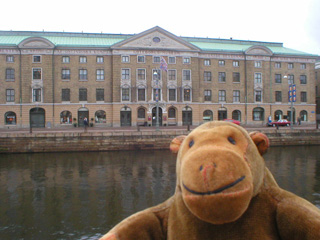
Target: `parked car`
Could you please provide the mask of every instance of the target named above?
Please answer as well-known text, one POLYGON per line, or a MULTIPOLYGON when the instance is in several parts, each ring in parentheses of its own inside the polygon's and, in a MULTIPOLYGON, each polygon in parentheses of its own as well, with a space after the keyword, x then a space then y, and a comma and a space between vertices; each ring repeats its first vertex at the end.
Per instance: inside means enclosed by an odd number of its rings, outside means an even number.
POLYGON ((291 124, 291 122, 285 119, 280 119, 282 120, 275 121, 268 123, 267 122, 267 126, 271 126, 269 127, 274 126, 272 127, 281 126, 290 126, 291 124))
POLYGON ((224 121, 229 122, 231 122, 237 125, 240 125, 240 121, 232 119, 224 119, 224 121))

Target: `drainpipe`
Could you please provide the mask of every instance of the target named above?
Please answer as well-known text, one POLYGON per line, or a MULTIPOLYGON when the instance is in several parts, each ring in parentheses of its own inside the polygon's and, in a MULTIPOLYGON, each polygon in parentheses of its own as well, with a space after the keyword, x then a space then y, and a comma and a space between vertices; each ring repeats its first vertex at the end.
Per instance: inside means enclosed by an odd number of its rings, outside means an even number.
POLYGON ((245 124, 247 124, 247 100, 248 102, 247 97, 247 66, 246 55, 244 51, 243 53, 245 61, 245 124))
POLYGON ((55 125, 55 119, 54 121, 55 117, 55 86, 54 82, 55 76, 54 74, 55 70, 55 64, 54 60, 55 60, 54 56, 54 52, 56 48, 57 47, 54 47, 52 53, 52 127, 56 126, 55 125))
POLYGON ((271 62, 272 56, 270 56, 269 67, 269 73, 270 77, 269 75, 270 81, 270 116, 272 116, 272 60, 271 62))
POLYGON ((19 56, 19 97, 20 113, 20 129, 22 126, 22 65, 21 67, 22 63, 22 55, 21 50, 18 45, 18 47, 17 48, 20 53, 19 56))

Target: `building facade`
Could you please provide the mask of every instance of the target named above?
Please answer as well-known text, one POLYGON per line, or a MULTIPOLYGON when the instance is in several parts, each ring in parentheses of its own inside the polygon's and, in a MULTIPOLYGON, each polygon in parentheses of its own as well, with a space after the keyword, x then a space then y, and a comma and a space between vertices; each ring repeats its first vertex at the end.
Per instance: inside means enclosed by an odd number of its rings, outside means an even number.
POLYGON ((296 97, 293 106, 293 120, 300 116, 303 122, 312 123, 316 122, 315 67, 317 56, 286 48, 280 43, 187 37, 179 37, 159 27, 155 27, 139 34, 128 35, 42 32, 28 32, 0 31, 0 114, 0 127, 49 127, 82 126, 84 117, 88 118, 91 124, 104 127, 137 126, 199 125, 206 121, 233 118, 245 124, 259 125, 266 124, 270 115, 273 121, 284 118, 290 119, 289 84, 296 84, 296 97))

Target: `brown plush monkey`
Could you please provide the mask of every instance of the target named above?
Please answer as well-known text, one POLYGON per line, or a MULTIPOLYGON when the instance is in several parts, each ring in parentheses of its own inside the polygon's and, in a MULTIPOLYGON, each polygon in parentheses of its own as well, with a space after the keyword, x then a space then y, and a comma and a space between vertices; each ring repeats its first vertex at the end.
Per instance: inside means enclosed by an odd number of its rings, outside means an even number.
POLYGON ((204 124, 198 127, 187 136, 181 136, 174 139, 170 146, 171 152, 178 152, 176 168, 177 177, 176 190, 173 196, 163 203, 135 214, 122 221, 100 239, 107 240, 156 240, 160 239, 177 240, 220 240, 224 239, 233 240, 275 239, 300 240, 320 240, 320 210, 309 202, 291 193, 279 188, 272 175, 266 167, 262 156, 267 150, 269 146, 268 138, 262 133, 256 132, 248 134, 246 130, 234 124, 219 121, 204 124))

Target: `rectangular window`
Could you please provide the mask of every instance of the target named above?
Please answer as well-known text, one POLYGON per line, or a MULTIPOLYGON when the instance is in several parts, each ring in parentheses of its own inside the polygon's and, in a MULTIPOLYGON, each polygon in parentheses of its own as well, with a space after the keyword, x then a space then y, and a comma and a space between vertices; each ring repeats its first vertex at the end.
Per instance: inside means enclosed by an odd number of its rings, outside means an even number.
POLYGON ((9 55, 7 56, 6 57, 6 62, 10 63, 14 62, 14 56, 10 55, 9 55))
POLYGON ((282 92, 280 91, 276 91, 275 94, 275 101, 278 102, 282 102, 282 92))
POLYGON ((238 72, 233 72, 233 83, 240 83, 240 73, 238 72))
POLYGON ((255 91, 255 102, 261 102, 262 100, 262 92, 260 91, 255 91))
POLYGON ((62 89, 61 100, 64 101, 69 102, 70 100, 70 89, 62 89))
POLYGON ((87 89, 85 88, 80 88, 79 91, 79 101, 87 101, 87 89))
POLYGON ((301 102, 307 102, 307 92, 301 92, 301 102))
POLYGON ((186 81, 190 81, 191 79, 191 70, 183 70, 183 80, 186 81))
POLYGON ((104 89, 103 88, 100 88, 96 89, 96 101, 104 101, 104 89))
POLYGON ((14 81, 15 79, 15 70, 11 68, 7 68, 6 71, 6 81, 14 81))
POLYGON ((153 63, 160 63, 160 57, 158 56, 154 56, 153 59, 153 63))
POLYGON ((159 69, 153 69, 152 72, 153 73, 152 76, 152 80, 161 80, 161 70, 159 69))
POLYGON ((125 80, 129 80, 130 78, 130 69, 122 69, 121 72, 121 79, 125 80))
POLYGON ((209 81, 207 82, 212 81, 212 75, 210 71, 205 71, 204 74, 204 81, 209 81))
POLYGON ((125 55, 121 57, 121 61, 124 63, 129 63, 130 61, 130 56, 126 55, 125 55))
POLYGON ((34 55, 33 58, 33 63, 41 63, 41 56, 39 55, 34 55))
POLYGON ((209 59, 205 59, 204 62, 205 67, 206 66, 210 66, 211 64, 211 60, 209 59))
POLYGON ((156 101, 161 101, 161 89, 155 88, 153 90, 153 100, 156 101))
POLYGON ((233 67, 239 67, 239 61, 233 61, 233 67))
POLYGON ((96 72, 96 80, 101 81, 103 81, 105 79, 104 74, 104 69, 97 69, 96 72))
POLYGON ((143 87, 142 89, 138 89, 138 101, 145 101, 145 90, 143 87))
POLYGON ((191 90, 189 89, 184 89, 184 101, 191 101, 191 90))
POLYGON ((288 75, 288 84, 294 84, 294 75, 288 75))
POLYGON ((275 68, 280 69, 281 67, 281 63, 280 62, 276 62, 275 64, 275 68))
POLYGON ((218 64, 220 65, 218 66, 225 66, 225 61, 223 60, 219 60, 218 64))
POLYGON ((280 74, 275 74, 275 83, 282 83, 282 75, 280 74))
POLYGON ((137 62, 140 63, 145 63, 145 56, 138 56, 137 58, 137 62))
POLYGON ((218 80, 220 83, 225 83, 226 81, 226 73, 224 72, 220 72, 219 71, 218 80))
POLYGON ((212 97, 211 90, 204 90, 204 101, 211 101, 212 99, 212 97))
POLYGON ((140 80, 146 80, 146 70, 144 69, 137 69, 137 79, 140 80))
POLYGON ((234 90, 233 93, 233 102, 235 103, 239 103, 240 101, 240 91, 238 90, 234 90))
POLYGON ((262 74, 260 73, 255 73, 254 76, 254 83, 262 83, 262 74))
POLYGON ((41 89, 33 89, 33 93, 32 94, 33 98, 33 102, 41 102, 41 89))
POLYGON ((79 58, 79 62, 82 63, 86 63, 87 61, 87 57, 85 56, 80 56, 79 58))
POLYGON ((218 97, 218 101, 221 102, 226 102, 226 91, 224 90, 219 90, 218 97))
POLYGON ((104 57, 102 56, 97 56, 96 61, 98 63, 103 63, 104 61, 104 57))
POLYGON ((79 80, 83 80, 83 81, 88 79, 87 76, 88 76, 87 73, 87 69, 80 69, 79 72, 79 80))
POLYGON ((169 101, 176 101, 176 89, 169 89, 169 101))
POLYGON ((15 100, 15 93, 14 89, 6 89, 6 102, 14 102, 15 100))
POLYGON ((70 73, 70 69, 62 69, 62 79, 65 80, 70 80, 70 75, 71 77, 70 73))
POLYGON ((40 68, 33 68, 33 80, 41 80, 42 78, 42 69, 40 68))
POLYGON ((176 79, 176 70, 169 69, 168 72, 168 80, 173 81, 177 80, 176 79))
POLYGON ((294 68, 294 64, 292 63, 288 63, 288 69, 293 69, 294 68))
POLYGON ((260 61, 255 61, 255 65, 254 63, 255 68, 261 68, 262 66, 262 62, 260 61))
POLYGON ((122 88, 122 96, 121 94, 122 98, 122 101, 129 101, 130 99, 130 95, 129 88, 122 88))
POLYGON ((300 84, 307 84, 307 76, 305 75, 300 75, 300 84))
POLYGON ((189 57, 184 57, 183 60, 183 64, 190 64, 191 62, 191 58, 189 57))
POLYGON ((70 57, 68 56, 63 56, 62 59, 62 63, 70 63, 70 57))
POLYGON ((305 63, 301 63, 300 65, 300 69, 306 69, 306 64, 305 63))
POLYGON ((176 62, 176 57, 169 57, 168 59, 168 63, 171 64, 175 64, 176 62))

